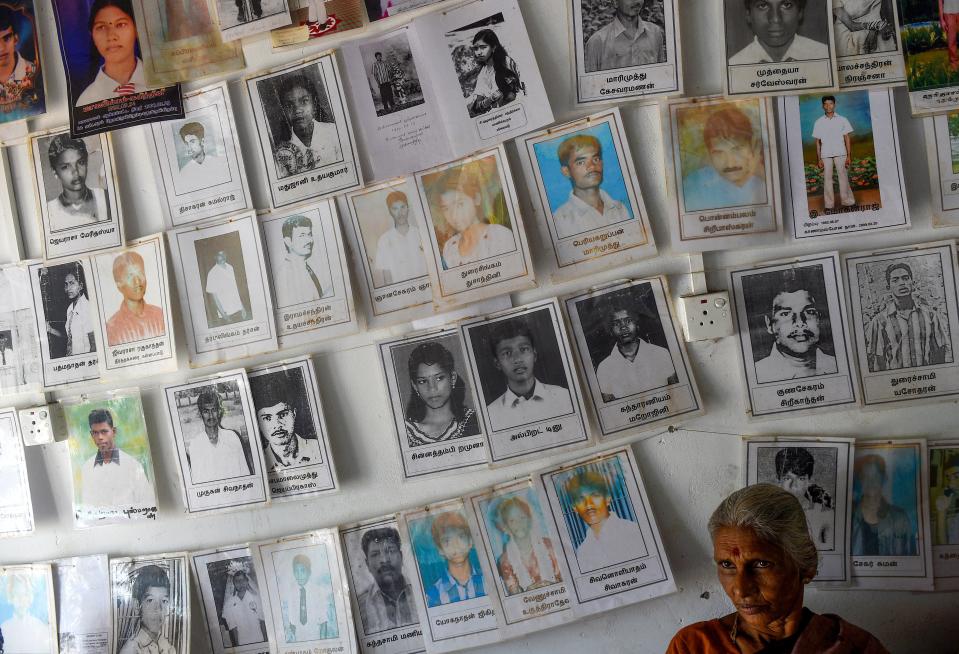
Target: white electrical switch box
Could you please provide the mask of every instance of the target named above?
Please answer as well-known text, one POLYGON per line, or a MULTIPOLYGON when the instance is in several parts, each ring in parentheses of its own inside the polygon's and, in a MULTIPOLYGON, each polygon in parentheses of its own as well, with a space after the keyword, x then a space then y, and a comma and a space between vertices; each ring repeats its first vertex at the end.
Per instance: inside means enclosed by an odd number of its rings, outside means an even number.
POLYGON ((732 335, 734 331, 730 299, 728 291, 719 291, 699 295, 685 296, 679 298, 683 308, 684 331, 687 342, 716 339, 732 335))
POLYGON ((51 410, 48 405, 18 410, 19 419, 24 446, 42 445, 54 442, 54 432, 52 423, 51 410))

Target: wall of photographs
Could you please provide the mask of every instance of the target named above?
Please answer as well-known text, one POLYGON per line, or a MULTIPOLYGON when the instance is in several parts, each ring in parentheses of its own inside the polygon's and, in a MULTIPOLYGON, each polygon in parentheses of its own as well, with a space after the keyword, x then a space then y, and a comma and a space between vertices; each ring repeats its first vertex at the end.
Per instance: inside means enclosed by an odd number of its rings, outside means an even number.
MULTIPOLYGON (((188 559, 163 559, 159 553, 200 553, 203 564, 228 568, 230 552, 217 552, 216 548, 257 541, 264 553, 288 566, 296 565, 289 550, 299 543, 267 542, 316 529, 349 526, 399 511, 410 510, 401 525, 411 536, 414 548, 405 552, 406 560, 422 566, 436 565, 427 547, 415 552, 417 539, 426 539, 415 510, 431 503, 466 497, 462 503, 442 507, 466 516, 488 509, 492 496, 482 494, 501 483, 506 492, 523 497, 522 480, 532 473, 553 471, 568 461, 584 459, 620 446, 619 436, 636 436, 617 421, 618 414, 608 411, 603 422, 586 426, 591 433, 601 428, 610 438, 605 444, 580 441, 575 420, 569 421, 554 448, 531 458, 519 450, 502 449, 494 454, 502 459, 493 467, 469 465, 486 459, 485 451, 474 460, 467 451, 453 463, 466 466, 448 474, 418 479, 418 462, 406 456, 393 437, 404 412, 392 403, 382 371, 391 342, 398 341, 402 357, 409 357, 412 347, 402 342, 406 327, 377 327, 377 316, 347 292, 330 302, 330 312, 342 316, 363 313, 373 327, 320 342, 296 332, 296 325, 272 324, 271 345, 287 338, 283 353, 259 354, 273 348, 244 341, 224 356, 203 351, 204 334, 191 333, 188 312, 218 316, 217 306, 187 295, 172 268, 156 274, 169 282, 165 294, 177 347, 165 351, 161 341, 149 369, 124 369, 120 356, 101 387, 93 383, 83 389, 93 394, 110 389, 140 388, 143 414, 123 410, 125 399, 122 392, 108 399, 128 418, 121 428, 135 430, 139 420, 148 429, 154 479, 156 515, 142 514, 135 524, 105 524, 79 531, 74 522, 104 522, 104 515, 74 515, 71 459, 84 460, 94 454, 88 443, 74 451, 68 441, 25 448, 25 464, 33 499, 36 528, 34 534, 0 542, 0 563, 23 564, 70 556, 108 554, 111 558, 140 557, 144 560, 118 560, 109 564, 124 572, 157 563, 165 566, 177 583, 190 583, 188 559), (278 371, 268 366, 281 360, 288 362, 281 372, 309 379, 315 368, 316 392, 301 399, 323 419, 328 442, 318 439, 319 459, 335 464, 310 467, 319 496, 297 500, 297 479, 271 480, 268 488, 252 486, 244 491, 247 509, 227 513, 219 512, 215 497, 202 492, 210 480, 197 476, 187 489, 181 481, 181 468, 190 469, 178 432, 187 420, 198 421, 200 414, 171 418, 169 407, 196 408, 208 384, 195 381, 206 374, 225 373, 213 385, 225 400, 238 405, 247 394, 257 394, 257 379, 278 371), (277 495, 277 489, 294 497, 262 507, 266 495, 277 495), (248 370, 248 381, 231 373, 241 366, 248 370), (190 360, 209 365, 201 370, 190 370, 190 360), (170 372, 175 359, 178 372, 170 372)), ((829 300, 829 315, 851 315, 845 334, 833 320, 831 335, 835 346, 823 364, 846 372, 845 386, 837 382, 827 395, 835 406, 828 412, 796 416, 776 414, 786 395, 763 396, 761 354, 772 345, 767 338, 741 344, 738 336, 686 345, 686 355, 679 355, 681 336, 665 332, 656 337, 661 346, 672 351, 678 389, 687 374, 685 402, 689 416, 671 427, 668 419, 630 445, 662 542, 650 536, 646 542, 662 545, 677 591, 639 604, 616 608, 616 604, 604 605, 601 614, 582 601, 574 625, 560 618, 537 633, 525 635, 521 626, 508 632, 523 642, 491 643, 481 632, 456 637, 456 646, 483 645, 482 652, 510 652, 521 646, 532 652, 579 652, 585 647, 607 651, 636 651, 636 643, 645 643, 643 651, 661 651, 675 631, 684 624, 729 612, 730 607, 715 577, 705 525, 716 502, 747 480, 767 479, 782 442, 762 441, 763 437, 806 439, 789 445, 811 452, 817 469, 835 472, 832 486, 823 482, 839 507, 842 472, 849 469, 848 439, 890 439, 905 452, 922 452, 924 446, 915 439, 955 439, 955 403, 949 402, 920 406, 889 403, 896 389, 884 386, 879 364, 860 380, 855 373, 855 361, 867 352, 856 353, 858 337, 853 324, 862 322, 856 304, 875 303, 879 288, 885 289, 883 258, 868 256, 841 262, 830 253, 870 253, 882 249, 953 240, 959 236, 959 227, 933 227, 932 215, 938 204, 947 209, 951 194, 937 195, 941 180, 930 181, 927 169, 929 135, 922 119, 910 118, 910 99, 904 88, 897 88, 891 96, 874 92, 849 112, 853 120, 869 114, 877 143, 898 134, 900 161, 889 163, 889 149, 875 157, 876 167, 891 166, 892 174, 877 169, 887 182, 896 179, 896 163, 904 172, 892 194, 900 204, 876 217, 885 226, 903 226, 903 203, 908 207, 909 229, 821 238, 820 226, 801 221, 786 224, 782 235, 764 229, 760 210, 754 232, 721 238, 716 249, 703 254, 703 265, 710 288, 730 288, 732 283, 747 315, 746 302, 762 297, 762 291, 750 292, 749 272, 757 262, 799 259, 800 268, 831 271, 832 277, 854 274, 873 282, 858 285, 855 303, 844 293, 829 295, 829 275, 817 278, 829 300), (751 392, 747 392, 747 374, 742 373, 742 351, 753 353, 751 392), (847 398, 854 393, 870 406, 860 409, 847 398), (757 437, 744 443, 742 435, 757 437), (811 442, 810 435, 824 439, 811 442)), ((517 196, 504 200, 512 211, 526 221, 526 238, 538 275, 535 289, 518 282, 512 289, 512 304, 541 316, 543 334, 561 307, 548 302, 555 297, 573 296, 572 313, 586 334, 598 328, 590 318, 591 289, 625 279, 665 279, 672 299, 690 290, 689 260, 683 251, 697 248, 689 243, 709 232, 693 219, 673 229, 667 217, 699 211, 695 197, 680 197, 670 171, 682 168, 681 153, 672 152, 670 130, 681 130, 683 110, 695 122, 700 106, 677 101, 661 107, 633 101, 620 106, 620 120, 598 121, 590 127, 603 144, 625 143, 629 153, 618 162, 625 179, 633 169, 639 182, 638 188, 624 188, 622 198, 647 219, 646 243, 638 232, 636 254, 652 255, 648 240, 656 240, 656 255, 649 258, 623 256, 619 266, 602 272, 586 266, 575 273, 550 275, 539 270, 560 270, 576 253, 548 248, 551 234, 538 232, 534 219, 551 201, 548 190, 539 188, 522 164, 526 151, 548 146, 551 135, 512 142, 503 150, 487 150, 483 156, 510 163, 517 196)), ((839 531, 824 534, 820 543, 824 554, 821 584, 807 589, 807 605, 816 611, 836 613, 875 632, 891 651, 906 651, 921 638, 930 651, 948 651, 955 629, 953 608, 958 598, 955 592, 888 592, 869 589, 874 580, 863 576, 855 588, 829 589, 829 582, 850 576, 849 561, 836 546, 849 536, 839 531)), ((113 161, 99 136, 87 137, 89 150, 99 152, 105 171, 113 166, 117 179, 117 197, 108 201, 122 210, 126 242, 144 239, 137 247, 147 261, 159 267, 163 258, 148 254, 157 242, 149 238, 174 226, 165 239, 167 261, 181 248, 198 250, 195 243, 209 238, 203 254, 213 262, 222 250, 228 257, 234 244, 224 241, 222 233, 182 229, 174 216, 165 216, 164 189, 177 183, 174 171, 155 168, 150 153, 163 145, 165 135, 143 125, 111 133, 113 161)), ((221 154, 244 161, 248 180, 232 190, 237 203, 236 212, 297 202, 271 162, 260 156, 261 139, 270 139, 253 114, 249 93, 272 89, 269 76, 259 73, 295 63, 328 47, 345 48, 339 52, 352 54, 344 66, 366 63, 369 53, 349 41, 393 28, 397 23, 374 25, 363 31, 325 37, 321 44, 275 50, 263 35, 239 40, 247 63, 245 71, 227 76, 226 93, 231 101, 236 124, 223 128, 234 131, 240 152, 221 154), (257 76, 248 85, 245 76, 257 76)), ((0 260, 6 262, 57 255, 46 250, 37 216, 42 215, 44 170, 34 167, 42 151, 33 152, 34 143, 48 147, 54 130, 64 127, 70 119, 65 107, 76 94, 66 87, 54 19, 48 5, 42 3, 38 22, 46 37, 41 43, 46 72, 48 113, 31 122, 32 131, 52 130, 33 142, 14 135, 5 152, 9 169, 12 206, 20 217, 22 241, 7 237, 0 241, 0 260)), ((588 101, 601 91, 587 80, 576 83, 570 73, 570 24, 564 11, 557 11, 558 0, 521 0, 522 12, 556 123, 562 123, 600 110, 576 105, 575 98, 588 101)), ((678 18, 683 40, 668 45, 681 54, 686 97, 721 94, 728 83, 717 25, 723 25, 722 3, 697 2, 695 11, 682 7, 678 18)), ((768 129, 779 137, 778 148, 802 164, 802 147, 789 149, 789 126, 807 126, 814 117, 806 103, 788 99, 746 106, 745 113, 768 122, 768 129)), ((488 326, 484 324, 450 333, 447 343, 461 343, 454 357, 458 365, 475 367, 479 383, 472 383, 476 406, 503 390, 483 385, 482 363, 467 340, 488 326)), ((940 244, 906 256, 915 258, 914 267, 936 278, 951 279, 944 270, 954 263, 955 252, 940 244)), ((189 625, 178 621, 170 627, 181 641, 188 639, 193 653, 211 652, 204 616, 195 600, 189 625)), ((805 204, 793 189, 802 189, 806 179, 792 179, 773 148, 766 160, 770 180, 779 179, 781 206, 805 204)), ((445 113, 428 117, 424 129, 432 126, 450 159, 474 152, 478 148, 464 136, 440 130, 445 113)), ((568 356, 572 371, 579 364, 572 359, 578 355, 597 356, 571 332, 568 344, 557 338, 550 357, 558 361, 568 356)), ((414 12, 417 43, 429 43, 430 37, 446 29, 426 9, 414 12)), ((568 396, 567 400, 591 412, 588 396, 602 388, 601 379, 582 378, 583 397, 568 396)), ((348 552, 356 549, 357 531, 343 530, 347 553, 344 560, 331 566, 335 573, 340 564, 344 575, 354 574, 348 552)), ((595 470, 619 481, 626 478, 632 462, 625 454, 616 459, 616 475, 598 463, 595 470)), ((364 124, 359 130, 365 152, 389 146, 373 143, 374 127, 364 124)), ((69 417, 71 404, 77 404, 77 390, 50 393, 49 400, 63 399, 69 417)), ((261 276, 266 279, 271 252, 268 233, 262 243, 261 276)), ((432 271, 434 286, 456 293, 454 280, 443 278, 440 271, 432 271)), ((884 588, 916 589, 907 580, 883 579, 884 588)), ((233 463, 255 475, 257 463, 237 455, 233 463)), ((384 175, 395 174, 396 161, 377 156, 384 175)), ((332 216, 317 207, 313 224, 329 226, 332 216)), ((362 286, 359 266, 347 265, 354 289, 362 286)), ((436 97, 447 98, 442 76, 433 76, 436 97)), ((474 524, 474 532, 495 536, 495 525, 474 524)), ((308 542, 312 549, 331 545, 322 533, 308 542)), ((338 212, 344 225, 351 219, 350 206, 341 204, 338 212)), ((333 605, 330 610, 342 619, 349 606, 333 605)), ((493 301, 484 310, 491 312, 503 310, 507 305, 493 301)), ((770 200, 765 219, 772 220, 777 203, 770 200)), ((336 242, 326 241, 333 259, 339 256, 336 242)), ((43 397, 23 398, 22 406, 40 403, 43 397)), ((949 127, 938 117, 931 134, 949 127)), ((185 94, 209 82, 184 84, 185 94)), ((418 196, 415 181, 405 190, 408 197, 418 196)), ((149 507, 153 498, 141 498, 131 504, 149 507)), ((100 278, 109 281, 111 272, 103 263, 100 278)), ((77 563, 77 577, 84 578, 85 561, 77 563)), ((344 242, 341 249, 348 257, 355 244, 344 242)), ((257 426, 249 422, 235 429, 252 432, 257 426)), ((424 161, 416 170, 427 169, 441 161, 424 161)), ((757 326, 747 321, 739 326, 746 333, 757 326)), ((628 491, 621 489, 621 503, 629 504, 628 491)), ((498 600, 507 612, 510 598, 505 596, 498 600)), ((930 299, 937 299, 935 284, 929 284, 930 299)), ((242 26, 233 26, 235 37, 243 37, 242 26)), ((77 410, 73 420, 82 426, 82 412, 77 410)), ((267 16, 275 3, 263 0, 267 16)), ((629 509, 620 507, 617 514, 629 517, 629 509)), ((776 277, 776 266, 762 272, 776 277)), ((495 416, 483 415, 483 423, 496 420, 495 416)), ((58 283, 63 284, 68 275, 62 270, 58 283)), ((240 300, 249 307, 257 297, 240 300)), ((657 82, 669 86, 668 74, 657 82)), ((942 294, 956 293, 944 284, 942 294)), ((401 403, 410 400, 397 390, 401 403)), ((441 319, 431 327, 441 327, 447 321, 441 319)), ((272 624, 274 616, 264 616, 264 622, 272 624)), ((259 219, 268 226, 271 215, 259 219)), ((105 326, 101 339, 110 339, 105 326)), ((726 37, 742 41, 742 34, 726 37)), ((863 187, 855 193, 876 191, 863 187)), ((371 271, 371 284, 379 284, 371 271)), ((428 246, 440 249, 438 240, 428 246)), ((430 203, 425 193, 420 203, 430 203)), ((162 292, 155 303, 164 302, 162 292)))

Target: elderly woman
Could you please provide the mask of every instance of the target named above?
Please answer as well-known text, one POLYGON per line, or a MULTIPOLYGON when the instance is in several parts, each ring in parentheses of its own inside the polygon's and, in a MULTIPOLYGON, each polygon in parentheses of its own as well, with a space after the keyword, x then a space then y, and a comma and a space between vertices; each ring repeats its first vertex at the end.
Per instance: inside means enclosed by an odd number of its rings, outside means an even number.
POLYGON ((870 634, 835 615, 814 613, 803 607, 804 586, 816 575, 818 560, 816 548, 809 535, 804 512, 798 500, 786 490, 770 484, 757 484, 737 491, 724 500, 711 516, 708 526, 712 541, 719 580, 736 609, 731 615, 686 626, 676 634, 668 647, 667 654, 706 653, 714 654, 770 652, 800 654, 889 654, 880 642, 870 634))

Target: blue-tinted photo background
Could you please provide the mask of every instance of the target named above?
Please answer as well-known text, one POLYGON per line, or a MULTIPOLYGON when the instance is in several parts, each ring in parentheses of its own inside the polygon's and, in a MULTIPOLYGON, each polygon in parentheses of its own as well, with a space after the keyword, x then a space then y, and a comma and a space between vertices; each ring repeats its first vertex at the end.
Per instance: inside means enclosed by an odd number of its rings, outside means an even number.
POLYGON ((825 115, 821 99, 827 95, 833 95, 836 99, 835 113, 848 119, 855 134, 872 133, 872 125, 868 90, 860 90, 837 93, 829 93, 800 96, 800 121, 804 145, 811 143, 814 147, 815 141, 812 134, 816 120, 825 115))
MULTIPOLYGON (((446 574, 447 566, 446 561, 440 554, 432 538, 431 528, 436 515, 426 517, 408 521, 408 528, 423 587, 424 594, 428 595, 429 590, 440 577, 446 574)), ((475 538, 473 538, 473 545, 468 556, 474 571, 480 571, 480 565, 475 546, 475 538)), ((466 520, 461 511, 452 511, 461 515, 466 520)), ((438 605, 430 602, 429 607, 431 608, 438 605)), ((449 512, 445 511, 437 515, 449 512)))
MULTIPOLYGON (((45 624, 49 624, 49 615, 48 611, 49 601, 47 594, 48 590, 45 577, 40 574, 16 573, 24 577, 29 577, 32 582, 33 601, 28 613, 45 624)), ((0 579, 0 624, 14 615, 14 608, 7 594, 7 585, 8 577, 4 574, 0 579)))
POLYGON ((600 188, 605 191, 614 199, 624 204, 632 218, 634 214, 609 123, 603 123, 534 144, 534 150, 547 195, 551 212, 555 211, 568 200, 572 189, 571 181, 563 175, 558 156, 558 149, 562 143, 573 136, 582 135, 590 135, 598 139, 601 145, 604 171, 603 181, 600 188))
MULTIPOLYGON (((498 560, 511 536, 500 529, 499 508, 506 499, 517 498, 525 502, 530 509, 532 514, 531 536, 535 539, 541 539, 548 533, 541 505, 533 488, 528 488, 518 491, 502 494, 490 499, 485 499, 480 502, 480 506, 485 523, 492 551, 498 560)), ((547 564, 539 564, 543 567, 547 564)))
MULTIPOLYGON (((920 465, 917 448, 904 447, 871 449, 856 452, 856 461, 866 456, 876 455, 883 459, 886 465, 886 476, 882 494, 888 502, 901 508, 908 516, 910 527, 914 536, 918 538, 919 526, 917 509, 919 505, 918 490, 918 480, 920 465)), ((862 486, 858 475, 854 475, 853 484, 853 500, 855 504, 862 500, 862 486)))
MULTIPOLYGON (((93 42, 88 26, 90 17, 89 12, 95 0, 55 0, 55 9, 59 18, 58 25, 61 44, 61 54, 67 74, 70 97, 70 106, 74 106, 77 99, 96 76, 103 61, 93 42)), ((134 51, 137 58, 142 58, 138 41, 134 51)), ((131 15, 131 21, 135 18, 131 15)))
POLYGON ((574 547, 578 547, 585 539, 588 527, 575 511, 572 500, 566 491, 565 485, 568 480, 584 471, 590 471, 597 472, 605 478, 611 497, 611 511, 621 518, 637 522, 636 515, 627 491, 621 463, 618 457, 613 457, 605 460, 589 463, 554 475, 552 479, 557 497, 574 547))

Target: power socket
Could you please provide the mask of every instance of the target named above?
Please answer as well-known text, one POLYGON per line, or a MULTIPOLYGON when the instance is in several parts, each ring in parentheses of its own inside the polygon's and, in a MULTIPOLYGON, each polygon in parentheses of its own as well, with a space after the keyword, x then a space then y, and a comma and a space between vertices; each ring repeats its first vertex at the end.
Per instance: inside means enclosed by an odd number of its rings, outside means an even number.
POLYGON ((685 296, 680 298, 684 313, 684 334, 687 342, 716 339, 732 335, 734 331, 729 294, 726 290, 697 295, 685 296))
POLYGON ((50 406, 40 406, 19 410, 18 413, 24 445, 28 446, 49 444, 54 442, 54 432, 50 406))

